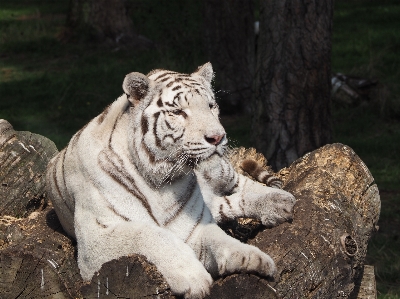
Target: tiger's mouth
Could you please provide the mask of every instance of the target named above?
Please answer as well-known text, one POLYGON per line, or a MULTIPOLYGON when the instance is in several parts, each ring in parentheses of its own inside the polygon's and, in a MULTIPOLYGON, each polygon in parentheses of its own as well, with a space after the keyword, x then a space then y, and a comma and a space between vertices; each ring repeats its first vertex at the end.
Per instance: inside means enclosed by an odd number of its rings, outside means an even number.
POLYGON ((190 167, 190 168, 194 168, 201 162, 206 160, 214 154, 215 152, 214 153, 200 154, 188 154, 187 157, 186 165, 190 167))
POLYGON ((223 156, 227 148, 227 142, 223 142, 225 143, 218 144, 217 146, 207 146, 196 148, 192 148, 185 150, 184 151, 187 156, 187 165, 192 168, 196 167, 197 164, 208 159, 212 156, 216 154, 220 156, 223 156))

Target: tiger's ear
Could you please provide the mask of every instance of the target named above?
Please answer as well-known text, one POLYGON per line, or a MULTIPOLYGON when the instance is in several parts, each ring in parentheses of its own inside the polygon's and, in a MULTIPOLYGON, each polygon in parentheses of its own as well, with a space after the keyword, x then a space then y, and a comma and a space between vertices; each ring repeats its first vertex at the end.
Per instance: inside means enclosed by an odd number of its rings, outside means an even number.
POLYGON ((125 93, 129 96, 128 100, 134 104, 135 104, 146 96, 150 90, 151 82, 151 80, 143 74, 135 72, 131 72, 133 73, 128 74, 125 78, 122 86, 125 93))
POLYGON ((207 82, 211 83, 212 80, 214 76, 214 74, 211 63, 209 62, 208 62, 203 65, 198 67, 196 71, 190 75, 197 75, 203 77, 207 82))

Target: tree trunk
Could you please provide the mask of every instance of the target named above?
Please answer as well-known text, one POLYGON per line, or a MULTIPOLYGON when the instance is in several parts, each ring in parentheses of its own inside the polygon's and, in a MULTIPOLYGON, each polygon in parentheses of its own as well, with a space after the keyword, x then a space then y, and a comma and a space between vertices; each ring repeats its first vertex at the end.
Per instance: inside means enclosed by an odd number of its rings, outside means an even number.
POLYGON ((113 44, 124 43, 128 43, 137 40, 137 38, 134 32, 132 21, 127 14, 127 10, 125 4, 125 0, 70 0, 70 6, 67 21, 67 25, 71 28, 75 35, 85 36, 96 41, 107 41, 113 44))
MULTIPOLYGON (((287 169, 283 169, 279 174, 284 182, 284 189, 294 194, 297 200, 292 223, 285 223, 274 228, 253 232, 247 227, 249 235, 257 234, 247 242, 271 255, 278 268, 274 283, 254 275, 238 274, 228 276, 215 281, 208 297, 217 299, 320 298, 348 297, 357 298, 359 289, 354 287, 361 277, 369 238, 375 229, 380 210, 380 202, 378 190, 369 171, 361 160, 349 147, 339 144, 332 144, 319 149, 299 159, 287 169)), ((43 211, 31 213, 28 218, 18 219, 7 216, 0 218, 0 265, 0 293, 3 299, 14 298, 43 298, 47 296, 55 298, 175 298, 159 272, 143 256, 134 255, 105 263, 89 284, 82 282, 75 256, 75 242, 65 236, 54 211, 50 204, 43 211)))
POLYGON ((208 56, 217 75, 216 80, 217 98, 222 108, 221 113, 240 113, 247 110, 250 111, 251 89, 253 82, 254 75, 255 55, 254 11, 253 1, 231 0, 206 0, 204 4, 205 16, 204 20, 205 42, 208 56))
POLYGON ((330 107, 331 71, 330 67, 333 0, 313 1, 297 0, 293 1, 279 0, 262 0, 260 10, 260 32, 258 42, 258 50, 256 74, 255 95, 253 111, 253 137, 256 148, 264 154, 274 169, 280 169, 287 166, 301 156, 331 141, 331 112, 330 107))

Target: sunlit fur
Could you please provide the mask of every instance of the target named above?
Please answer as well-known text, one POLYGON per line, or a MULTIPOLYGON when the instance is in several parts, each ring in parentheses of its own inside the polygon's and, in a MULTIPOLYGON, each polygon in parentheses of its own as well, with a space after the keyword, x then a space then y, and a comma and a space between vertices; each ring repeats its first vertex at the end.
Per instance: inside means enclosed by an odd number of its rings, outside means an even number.
POLYGON ((227 144, 225 131, 218 119, 219 112, 211 86, 213 75, 211 64, 207 63, 190 75, 163 70, 154 70, 146 76, 139 73, 128 73, 123 83, 124 94, 73 136, 67 147, 58 154, 49 164, 47 172, 47 190, 64 230, 77 240, 79 269, 84 280, 90 280, 106 261, 130 254, 142 254, 159 269, 175 294, 181 294, 188 298, 201 298, 208 294, 213 277, 236 272, 256 272, 264 276, 273 275, 275 266, 271 258, 255 247, 241 243, 225 234, 217 225, 217 221, 243 216, 259 218, 265 225, 273 226, 291 218, 292 209, 295 201, 292 195, 284 191, 264 186, 236 173, 224 154, 227 144))

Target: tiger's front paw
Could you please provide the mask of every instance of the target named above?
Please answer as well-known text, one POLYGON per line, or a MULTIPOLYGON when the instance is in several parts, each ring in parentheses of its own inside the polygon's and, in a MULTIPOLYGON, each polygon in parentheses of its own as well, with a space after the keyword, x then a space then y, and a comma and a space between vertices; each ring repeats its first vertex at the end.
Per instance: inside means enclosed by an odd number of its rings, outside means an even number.
POLYGON ((265 226, 270 227, 278 225, 284 222, 292 220, 293 216, 293 209, 296 202, 295 197, 291 194, 283 190, 270 188, 271 189, 268 193, 264 198, 259 200, 255 208, 260 210, 260 219, 265 226))
POLYGON ((211 285, 213 281, 211 276, 206 270, 199 260, 185 260, 180 258, 182 257, 176 256, 177 260, 171 263, 168 271, 161 271, 164 277, 168 283, 174 293, 178 295, 183 295, 187 299, 200 299, 204 297, 209 294, 211 285))
POLYGON ((256 247, 238 242, 238 243, 223 250, 223 254, 219 257, 218 261, 218 269, 219 275, 229 274, 234 273, 240 272, 249 273, 256 273, 265 276, 273 277, 276 271, 276 267, 275 264, 270 256, 266 254, 256 247))

